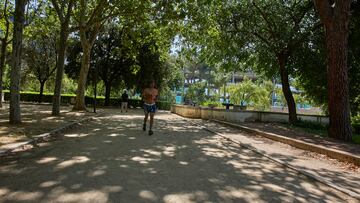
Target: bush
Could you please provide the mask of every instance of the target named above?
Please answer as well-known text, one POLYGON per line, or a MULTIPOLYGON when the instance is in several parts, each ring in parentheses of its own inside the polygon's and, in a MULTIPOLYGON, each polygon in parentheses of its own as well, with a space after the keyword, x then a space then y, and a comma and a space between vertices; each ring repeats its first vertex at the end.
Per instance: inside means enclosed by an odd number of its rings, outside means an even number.
POLYGON ((351 122, 353 129, 356 134, 360 134, 360 114, 356 116, 354 116, 351 118, 351 122))
POLYGON ((164 101, 161 101, 157 102, 157 105, 158 109, 163 110, 170 110, 171 108, 172 103, 170 102, 164 101))
POLYGON ((298 127, 310 129, 315 130, 327 130, 327 126, 324 125, 320 123, 316 122, 300 120, 299 121, 294 124, 294 125, 298 127))
MULTIPOLYGON (((39 97, 39 93, 37 92, 21 92, 20 94, 20 98, 22 102, 38 102, 39 97)), ((72 94, 62 94, 61 99, 61 103, 64 104, 72 104, 76 97, 76 95, 72 94)), ((128 101, 130 106, 133 108, 142 108, 143 106, 143 101, 139 99, 129 99, 128 101)), ((158 108, 162 110, 170 110, 172 102, 163 101, 159 101, 158 103, 157 101, 158 108)), ((53 98, 53 94, 49 93, 44 93, 42 100, 42 102, 47 103, 52 103, 53 98)), ((110 106, 120 106, 121 102, 121 99, 115 98, 110 98, 110 106)), ((98 96, 96 100, 97 102, 97 106, 104 106, 105 100, 106 99, 102 96, 98 96)), ((85 99, 85 104, 89 106, 92 106, 94 102, 94 98, 92 97, 86 96, 85 99)), ((10 93, 8 90, 4 90, 4 96, 5 100, 9 101, 10 97, 10 93)))
POLYGON ((206 101, 202 103, 203 106, 214 107, 218 107, 222 106, 222 103, 221 102, 211 101, 206 101))

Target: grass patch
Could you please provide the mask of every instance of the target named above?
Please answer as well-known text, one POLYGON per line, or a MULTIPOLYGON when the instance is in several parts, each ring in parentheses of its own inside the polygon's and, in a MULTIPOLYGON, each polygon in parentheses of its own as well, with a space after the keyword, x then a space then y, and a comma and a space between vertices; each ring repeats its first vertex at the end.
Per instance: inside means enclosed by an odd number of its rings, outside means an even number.
POLYGON ((305 121, 299 120, 299 121, 292 125, 290 125, 291 127, 300 129, 308 133, 309 133, 321 136, 322 137, 328 137, 327 128, 327 126, 320 123, 315 122, 305 121))

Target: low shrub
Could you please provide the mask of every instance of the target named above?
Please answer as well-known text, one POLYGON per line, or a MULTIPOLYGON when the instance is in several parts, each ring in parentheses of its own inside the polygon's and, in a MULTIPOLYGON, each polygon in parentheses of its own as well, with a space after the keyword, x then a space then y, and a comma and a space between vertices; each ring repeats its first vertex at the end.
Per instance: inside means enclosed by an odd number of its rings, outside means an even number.
POLYGON ((360 134, 360 115, 356 115, 358 116, 353 116, 351 119, 352 128, 353 128, 355 134, 360 134))
POLYGON ((218 107, 222 106, 222 103, 221 102, 211 101, 206 101, 202 103, 202 106, 213 107, 218 107))
MULTIPOLYGON (((20 100, 23 102, 38 102, 39 100, 39 93, 37 92, 21 92, 20 95, 20 100)), ((76 95, 74 94, 62 94, 61 99, 61 104, 71 104, 75 101, 76 95)), ((142 108, 143 106, 143 101, 139 99, 129 99, 128 102, 129 103, 129 107, 134 108, 142 108)), ((158 101, 157 105, 160 110, 170 110, 172 102, 162 101, 158 101)), ((52 103, 53 98, 53 94, 51 93, 44 93, 42 98, 42 102, 47 103, 52 103)), ((117 98, 110 98, 109 105, 112 106, 120 106, 121 104, 121 99, 117 98)), ((96 99, 97 103, 95 104, 98 106, 104 106, 105 101, 105 97, 103 96, 98 96, 96 99)), ((85 104, 89 106, 93 106, 94 102, 94 98, 89 96, 85 96, 85 104)), ((4 90, 4 99, 8 101, 10 100, 10 93, 8 90, 4 90)))
POLYGON ((327 126, 317 122, 308 121, 300 120, 294 124, 294 126, 315 130, 327 130, 327 126))

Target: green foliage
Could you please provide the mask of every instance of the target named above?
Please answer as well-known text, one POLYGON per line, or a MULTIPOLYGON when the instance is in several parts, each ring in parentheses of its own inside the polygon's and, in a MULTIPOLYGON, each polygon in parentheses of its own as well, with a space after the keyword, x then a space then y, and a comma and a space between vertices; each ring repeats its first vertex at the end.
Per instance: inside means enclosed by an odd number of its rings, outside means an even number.
MULTIPOLYGON (((20 98, 22 102, 37 102, 38 100, 39 92, 32 92, 26 91, 20 93, 20 98)), ((70 104, 76 97, 76 95, 74 94, 62 94, 61 97, 61 103, 64 105, 70 104)), ((143 108, 143 101, 139 99, 129 99, 129 105, 134 108, 143 108)), ((157 105, 160 110, 170 110, 172 103, 167 101, 159 101, 158 100, 157 105)), ((43 102, 50 103, 51 103, 53 98, 53 94, 51 93, 44 93, 43 100, 43 102)), ((121 99, 117 98, 111 98, 110 101, 110 105, 113 106, 119 106, 121 101, 121 99)), ((86 96, 85 99, 85 103, 90 106, 93 105, 94 98, 91 96, 86 96)), ((102 106, 104 105, 105 98, 106 97, 100 96, 98 97, 97 98, 97 105, 102 106)), ((10 96, 10 94, 9 90, 4 90, 4 96, 5 100, 9 100, 10 96)))
POLYGON ((201 104, 202 106, 213 107, 221 107, 222 105, 222 103, 218 101, 208 100, 206 101, 201 104))
POLYGON ((185 100, 190 100, 195 103, 200 104, 201 104, 206 101, 206 97, 205 93, 206 83, 204 82, 197 82, 199 83, 191 84, 189 87, 187 91, 185 96, 185 100))
POLYGON ((360 113, 359 115, 353 116, 351 119, 351 123, 355 133, 358 134, 360 134, 360 113))
POLYGON ((294 124, 294 125, 298 127, 310 129, 315 130, 321 130, 325 131, 327 128, 327 126, 317 122, 308 121, 300 120, 299 121, 294 124))
POLYGON ((159 100, 162 101, 166 101, 173 104, 174 102, 175 104, 175 95, 172 90, 168 87, 163 87, 165 88, 162 88, 159 94, 160 96, 159 100))
POLYGON ((349 75, 349 85, 350 89, 349 93, 350 99, 350 106, 352 115, 360 114, 360 79, 359 81, 360 75, 360 19, 357 17, 360 16, 360 1, 353 1, 351 7, 352 5, 352 16, 350 24, 350 28, 351 30, 349 38, 349 57, 350 65, 348 73, 349 75))
POLYGON ((169 110, 171 109, 171 105, 173 104, 172 102, 162 101, 158 101, 156 104, 159 110, 169 110))
POLYGON ((258 110, 262 110, 269 109, 270 105, 270 91, 272 90, 267 89, 265 83, 256 84, 246 77, 241 83, 231 85, 228 87, 228 91, 230 95, 230 99, 232 103, 236 104, 240 104, 242 106, 252 106, 256 109, 258 110))

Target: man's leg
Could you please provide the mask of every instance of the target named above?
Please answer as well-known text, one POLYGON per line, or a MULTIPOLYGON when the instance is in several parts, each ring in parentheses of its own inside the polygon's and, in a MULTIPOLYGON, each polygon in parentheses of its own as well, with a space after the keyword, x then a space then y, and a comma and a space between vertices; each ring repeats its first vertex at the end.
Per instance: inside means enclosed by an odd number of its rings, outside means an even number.
POLYGON ((150 113, 150 124, 149 135, 152 135, 153 133, 152 128, 153 126, 153 122, 155 113, 150 113))
POLYGON ((148 114, 149 113, 145 112, 145 116, 143 126, 143 131, 146 131, 146 123, 148 118, 148 114))
POLYGON ((127 113, 128 110, 128 102, 125 103, 125 109, 127 113))

